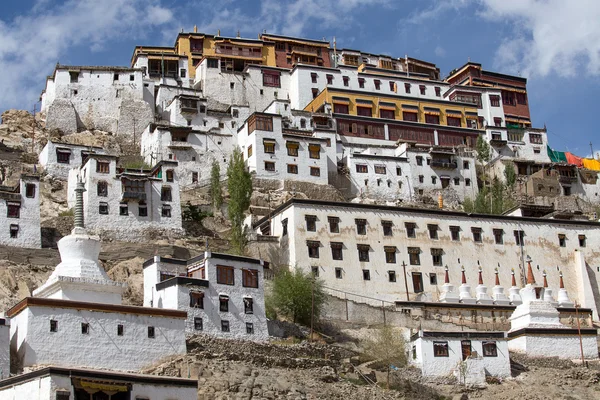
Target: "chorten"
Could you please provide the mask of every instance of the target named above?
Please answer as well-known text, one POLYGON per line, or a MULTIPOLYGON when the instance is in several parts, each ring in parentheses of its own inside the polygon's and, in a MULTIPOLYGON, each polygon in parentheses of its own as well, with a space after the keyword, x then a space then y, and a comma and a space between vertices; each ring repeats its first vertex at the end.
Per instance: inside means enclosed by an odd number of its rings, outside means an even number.
POLYGON ((70 235, 62 238, 58 243, 59 252, 61 257, 61 261, 44 284, 33 292, 33 297, 38 297, 112 304, 122 304, 122 293, 126 285, 121 283, 115 282, 110 279, 100 264, 98 258, 101 246, 99 236, 90 236, 84 226, 83 199, 83 193, 85 189, 83 182, 79 180, 76 187, 76 202, 74 210, 74 228, 70 235))
POLYGON ((470 292, 471 287, 467 283, 464 266, 463 266, 461 271, 462 273, 462 283, 459 287, 459 297, 461 302, 467 304, 474 304, 476 303, 476 299, 472 297, 472 296, 470 292))
MULTIPOLYGON (((504 292, 504 288, 500 284, 498 267, 495 270, 495 285, 492 289, 493 293, 493 300, 496 305, 510 305, 510 301, 504 292)), ((514 272, 513 277, 514 279, 514 272)))
POLYGON ((547 276, 545 269, 543 272, 543 276, 544 296, 544 300, 550 302, 555 308, 558 304, 556 301, 553 296, 553 290, 548 287, 547 276))
POLYGON ((450 284, 448 266, 445 266, 445 282, 441 290, 442 292, 439 298, 439 302, 454 303, 459 303, 459 296, 455 293, 454 289, 454 285, 450 284))
POLYGON ((511 303, 516 306, 522 304, 522 300, 520 294, 519 289, 516 284, 516 279, 514 269, 512 269, 511 274, 512 275, 511 280, 511 286, 509 289, 509 298, 511 303))
POLYGON ((476 295, 477 303, 480 304, 493 304, 493 299, 489 296, 487 292, 488 288, 483 284, 482 269, 480 265, 479 270, 479 276, 478 285, 476 288, 476 295))
POLYGON ((558 306, 561 307, 574 307, 574 303, 569 299, 568 293, 564 286, 563 277, 562 271, 561 271, 559 276, 560 278, 558 296, 558 306))

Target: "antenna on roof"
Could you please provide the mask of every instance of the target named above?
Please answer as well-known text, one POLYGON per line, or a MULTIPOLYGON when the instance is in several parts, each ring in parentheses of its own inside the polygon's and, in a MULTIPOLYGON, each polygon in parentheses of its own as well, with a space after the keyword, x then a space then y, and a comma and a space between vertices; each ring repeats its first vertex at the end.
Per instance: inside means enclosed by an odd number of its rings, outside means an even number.
POLYGON ((240 31, 238 28, 237 35, 236 37, 238 38, 242 37, 240 35, 240 31))
POLYGON ((220 29, 218 29, 217 36, 221 37, 220 36, 220 29))

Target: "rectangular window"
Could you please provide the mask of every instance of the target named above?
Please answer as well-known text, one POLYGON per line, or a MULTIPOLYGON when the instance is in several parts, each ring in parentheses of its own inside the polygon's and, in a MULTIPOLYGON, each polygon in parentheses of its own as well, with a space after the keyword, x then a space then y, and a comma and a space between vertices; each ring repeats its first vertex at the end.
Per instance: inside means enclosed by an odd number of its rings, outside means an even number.
POLYGON ((138 204, 138 215, 141 217, 147 217, 148 215, 147 206, 145 202, 141 202, 141 200, 138 204))
POLYGON ((220 284, 230 285, 234 285, 234 268, 229 266, 222 266, 218 265, 216 269, 217 269, 217 283, 220 284))
POLYGON ((395 113, 393 110, 381 109, 379 110, 380 116, 379 114, 380 118, 387 119, 395 119, 395 113))
POLYGON ((245 297, 243 298, 244 306, 244 313, 247 314, 253 314, 253 299, 250 297, 245 297))
POLYGON ((203 329, 203 319, 200 317, 195 317, 194 320, 194 330, 198 331, 202 331, 203 329))
POLYGON ((388 272, 388 281, 391 282, 396 282, 396 272, 391 270, 389 271, 388 272))
POLYGON ((165 186, 164 185, 161 189, 161 201, 165 202, 169 202, 172 201, 172 194, 171 187, 165 186))
POLYGON ((327 83, 328 85, 332 85, 333 83, 333 79, 334 79, 333 75, 329 74, 326 75, 327 83))
POLYGON ((411 94, 411 85, 410 83, 406 83, 404 84, 405 88, 405 93, 409 94, 410 92, 411 94))
POLYGON ((230 332, 230 325, 228 320, 222 320, 221 323, 221 331, 224 332, 230 332))
POLYGON ((192 183, 198 183, 198 172, 192 172, 192 183))
POLYGON ((339 217, 328 217, 328 221, 330 229, 330 233, 339 233, 339 217))
POLYGON ((269 131, 273 131, 273 122, 272 117, 261 116, 257 116, 255 119, 255 128, 256 130, 269 131))
POLYGON ((408 238, 416 238, 416 225, 417 224, 408 222, 404 224, 406 225, 405 226, 408 238))
POLYGON ((258 270, 250 269, 243 269, 242 271, 243 285, 245 287, 254 288, 258 288, 258 270))
POLYGON ((270 87, 280 87, 280 74, 278 73, 268 73, 265 71, 263 71, 263 86, 270 87))
POLYGON ((500 96, 496 95, 491 95, 489 96, 490 100, 490 103, 492 107, 499 107, 500 105, 500 96))
POLYGON ((335 260, 343 260, 343 244, 340 242, 332 242, 330 243, 332 254, 332 259, 335 260))
POLYGON ((335 269, 335 275, 336 279, 342 279, 343 277, 343 273, 342 268, 338 268, 340 267, 336 268, 335 269))
POLYGON ((397 92, 397 89, 396 82, 392 81, 389 81, 389 87, 390 91, 397 92))
POLYGON ((368 173, 368 166, 363 164, 356 164, 356 172, 359 173, 368 173))
POLYGON ((435 115, 427 114, 425 116, 425 122, 429 124, 434 124, 439 125, 440 123, 440 119, 439 115, 435 115))
POLYGON ((380 90, 381 82, 380 80, 375 79, 374 81, 374 85, 376 90, 380 90))
POLYGON ((125 203, 120 203, 119 212, 120 216, 128 216, 128 203, 123 202, 125 203))
POLYGON ((451 238, 454 241, 460 241, 460 227, 458 226, 450 226, 451 238))
POLYGON ((431 273, 429 276, 430 280, 430 285, 432 286, 436 286, 437 284, 437 275, 435 273, 431 273))
POLYGON ((433 347, 434 357, 448 357, 449 355, 448 342, 446 341, 434 341, 433 343, 433 347))
POLYGON ((20 218, 20 212, 21 204, 16 202, 7 202, 7 217, 10 218, 20 218))
POLYGON ((515 241, 517 246, 523 246, 524 244, 524 231, 520 230, 516 230, 514 231, 515 241))
POLYGON ((298 174, 298 166, 294 164, 287 164, 287 172, 291 174, 298 174))
POLYGON ((414 293, 420 293, 424 291, 423 286, 422 273, 418 272, 414 272, 412 273, 412 277, 413 287, 414 293))
POLYGON ((372 107, 364 107, 358 106, 357 109, 357 115, 362 116, 372 117, 372 107))
POLYGON ((529 133, 529 139, 530 143, 535 144, 543 144, 543 140, 542 135, 543 134, 529 133))
POLYGON ((409 257, 409 261, 410 265, 420 265, 420 248, 416 247, 409 247, 408 250, 409 257))
POLYGON ((35 198, 36 189, 36 185, 34 184, 26 184, 26 197, 29 198, 35 198))
POLYGON ((229 297, 224 295, 220 295, 219 298, 219 311, 222 312, 228 312, 229 310, 229 297))
POLYGON ((320 155, 321 147, 319 144, 309 144, 308 149, 309 147, 309 157, 312 159, 320 159, 320 155))
POLYGON ((104 174, 109 173, 110 169, 109 170, 110 164, 107 162, 103 162, 97 161, 96 164, 96 172, 98 173, 102 173, 104 174))
POLYGON ((10 236, 10 238, 18 238, 19 226, 18 224, 11 224, 9 228, 10 236))
POLYGON ((418 122, 418 116, 417 112, 407 111, 403 111, 402 116, 403 114, 403 120, 406 121, 414 122, 418 122))
POLYGON ((360 245, 357 245, 359 260, 361 262, 368 262, 369 260, 369 256, 370 246, 368 245, 358 244, 360 245))
POLYGON ((172 170, 167 170, 166 173, 166 181, 169 182, 173 182, 174 180, 174 171, 172 170))
POLYGON ((81 323, 81 333, 84 334, 89 334, 89 323, 81 323))
POLYGON ((566 247, 566 235, 562 234, 559 234, 558 236, 559 242, 559 246, 562 247, 566 247))
MULTIPOLYGON (((100 202, 99 205, 99 214, 104 215, 108 215, 108 203, 106 202, 100 202)), ((126 213, 125 215, 127 215, 126 213)))
POLYGON ((515 101, 515 97, 513 92, 510 92, 504 91, 500 94, 502 95, 502 100, 504 105, 509 105, 513 106, 516 105, 515 101))
POLYGON ((474 242, 477 243, 481 243, 482 241, 482 230, 481 228, 477 228, 473 227, 475 228, 471 228, 472 233, 474 242))
POLYGON ((306 227, 307 231, 314 232, 316 231, 316 216, 314 215, 306 215, 305 218, 306 223, 306 227))
POLYGON ((124 334, 124 326, 122 324, 118 324, 117 327, 117 336, 123 336, 124 334))
POLYGON ((317 73, 311 73, 311 79, 312 83, 317 83, 318 75, 317 73))
POLYGON ((447 119, 447 125, 450 126, 461 127, 461 118, 457 117, 452 117, 448 116, 447 119))
POLYGON ((441 88, 439 87, 435 87, 435 94, 437 97, 441 97, 441 88))
POLYGON ((203 309, 204 307, 204 293, 202 292, 190 291, 189 294, 190 304, 190 308, 196 308, 203 309))
POLYGON ((148 338, 155 338, 155 328, 153 326, 149 326, 147 329, 147 332, 148 338))
POLYGON ((265 140, 264 142, 263 140, 264 149, 264 153, 270 154, 274 154, 275 152, 275 141, 269 141, 265 140))
POLYGON ((249 145, 247 149, 247 157, 249 158, 251 157, 253 153, 253 149, 252 145, 249 145))
POLYGON ((309 258, 319 258, 319 252, 320 242, 318 241, 313 241, 307 240, 307 245, 309 258))
POLYGON ((311 176, 320 177, 320 168, 316 167, 310 167, 310 174, 311 176))
POLYGON ((265 170, 268 171, 272 172, 275 171, 275 164, 276 163, 272 162, 265 161, 264 164, 265 170))
POLYGON ((288 156, 294 156, 294 157, 298 156, 299 144, 298 142, 287 141, 286 144, 286 145, 288 156))
POLYGON ((495 244, 503 244, 503 235, 504 233, 502 229, 493 229, 494 238, 495 240, 495 244))
POLYGON ((420 93, 421 95, 425 95, 426 93, 426 87, 425 85, 421 85, 419 86, 420 90, 420 93))
POLYGON ((343 76, 343 83, 345 87, 348 87, 349 85, 349 77, 347 76, 343 76))
POLYGON ((386 263, 396 263, 396 256, 397 248, 394 246, 384 246, 384 248, 386 263))
POLYGON ((416 160, 417 166, 422 166, 423 164, 423 157, 421 156, 416 156, 416 160))
POLYGON ((170 218, 172 215, 171 210, 172 210, 170 205, 163 205, 161 211, 161 216, 165 218, 170 218))
POLYGON ((207 68, 218 68, 218 59, 214 59, 210 58, 207 61, 207 68))
POLYGON ((494 126, 499 127, 503 126, 502 125, 502 118, 498 117, 494 117, 494 126))
POLYGON ((108 183, 105 181, 99 181, 97 184, 97 196, 102 197, 107 197, 108 195, 108 183))
POLYGON ((386 174, 386 167, 382 165, 375 165, 374 169, 376 174, 386 174))
POLYGON ((434 266, 442 266, 443 264, 442 256, 443 254, 443 249, 436 248, 432 248, 431 251, 432 258, 432 262, 434 266))
POLYGON ((497 345, 495 341, 483 341, 482 344, 483 356, 486 357, 497 357, 497 345))
POLYGON ((367 281, 370 280, 370 271, 368 270, 362 270, 363 276, 363 280, 367 281))
POLYGON ((579 245, 581 247, 586 247, 586 236, 584 235, 578 235, 579 245))
POLYGON ((57 332, 58 330, 58 321, 54 320, 50 320, 50 332, 57 332))
POLYGON ((317 266, 312 266, 311 268, 312 276, 315 277, 319 277, 319 267, 317 266))
POLYGON ((249 334, 254 334, 254 330, 253 323, 249 322, 247 322, 246 325, 246 333, 249 334))
POLYGON ((366 219, 355 219, 356 227, 358 236, 359 235, 366 235, 366 219))
POLYGON ((364 88, 365 86, 365 79, 363 78, 358 78, 359 88, 364 88))
POLYGON ((428 228, 430 239, 438 239, 438 232, 439 228, 438 225, 434 224, 427 224, 428 228))
POLYGON ((70 163, 70 159, 71 151, 69 150, 62 150, 58 149, 56 150, 57 162, 59 163, 68 164, 70 163))
POLYGON ((349 106, 346 104, 344 104, 334 103, 334 113, 343 114, 349 114, 349 106))
POLYGON ((393 225, 391 221, 382 221, 383 232, 384 236, 393 236, 393 225))

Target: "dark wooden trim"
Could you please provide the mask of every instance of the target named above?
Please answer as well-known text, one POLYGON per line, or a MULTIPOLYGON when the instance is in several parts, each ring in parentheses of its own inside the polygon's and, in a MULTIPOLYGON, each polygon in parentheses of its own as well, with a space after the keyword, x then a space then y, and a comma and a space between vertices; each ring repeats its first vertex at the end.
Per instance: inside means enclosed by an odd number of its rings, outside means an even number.
POLYGON ((508 338, 513 339, 522 336, 526 335, 537 336, 543 335, 566 336, 578 336, 580 331, 582 336, 597 336, 597 330, 592 328, 583 328, 579 330, 575 328, 556 329, 548 328, 523 328, 516 331, 508 332, 508 338))
POLYGON ((198 286, 205 287, 209 287, 209 281, 204 279, 200 279, 187 277, 177 276, 163 281, 156 284, 156 289, 157 291, 165 289, 172 286, 179 285, 183 286, 184 285, 198 286))

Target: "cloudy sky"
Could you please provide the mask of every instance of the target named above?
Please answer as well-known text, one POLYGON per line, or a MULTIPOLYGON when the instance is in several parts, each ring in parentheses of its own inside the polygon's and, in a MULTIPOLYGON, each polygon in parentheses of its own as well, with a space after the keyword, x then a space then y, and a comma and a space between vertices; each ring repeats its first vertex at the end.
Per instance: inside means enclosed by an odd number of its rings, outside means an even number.
POLYGON ((437 63, 444 76, 452 69, 462 65, 469 59, 482 64, 485 69, 527 77, 532 118, 534 127, 547 126, 551 146, 558 150, 567 150, 583 156, 590 154, 590 140, 600 152, 600 136, 596 134, 595 116, 598 111, 597 101, 600 87, 600 0, 239 0, 3 0, 0 16, 0 112, 10 108, 32 109, 55 63, 78 65, 128 65, 134 45, 173 45, 177 32, 192 30, 195 24, 201 32, 234 36, 239 30, 242 36, 255 38, 260 31, 318 39, 336 37, 338 46, 400 57, 406 55, 437 63))

